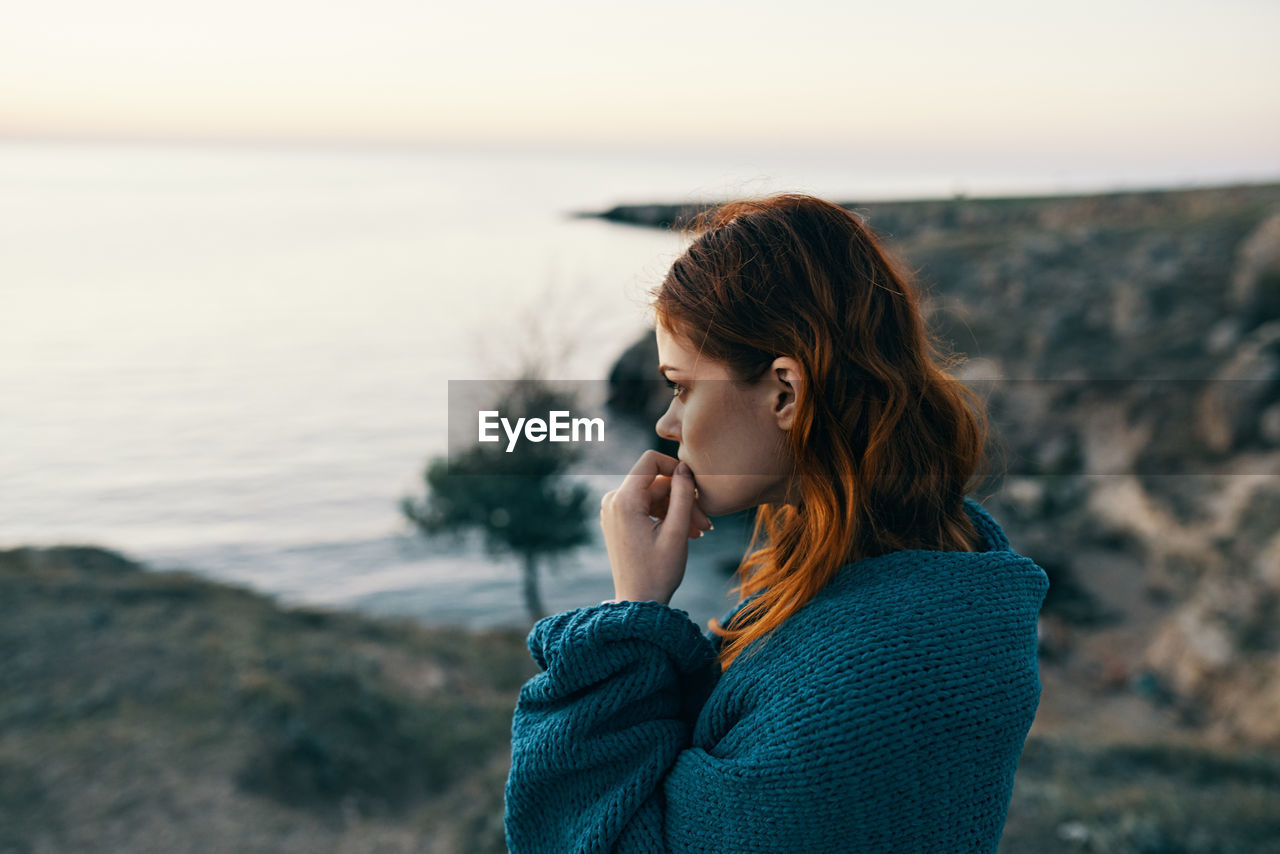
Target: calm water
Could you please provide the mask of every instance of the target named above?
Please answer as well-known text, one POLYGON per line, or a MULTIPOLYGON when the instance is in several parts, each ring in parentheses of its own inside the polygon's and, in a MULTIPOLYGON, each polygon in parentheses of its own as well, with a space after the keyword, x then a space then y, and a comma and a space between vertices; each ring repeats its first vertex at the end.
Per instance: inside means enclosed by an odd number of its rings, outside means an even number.
MULTIPOLYGON (((567 350, 555 373, 564 378, 601 379, 618 353, 647 327, 646 294, 682 247, 673 236, 565 216, 626 201, 681 200, 795 189, 860 199, 951 194, 957 187, 947 175, 860 173, 834 154, 820 161, 739 154, 723 158, 611 154, 7 144, 0 153, 0 546, 77 542, 111 546, 158 567, 183 567, 275 594, 285 601, 340 605, 476 625, 521 622, 517 563, 490 563, 474 545, 425 543, 400 520, 395 502, 418 487, 423 462, 444 450, 447 380, 506 377, 524 349, 567 350)), ((603 543, 597 541, 546 573, 546 597, 552 609, 594 603, 612 591, 603 543)), ((703 620, 723 611, 725 581, 709 564, 741 553, 742 542, 719 531, 693 545, 690 575, 675 602, 703 620)), ((991 191, 1069 189, 1034 177, 991 174, 991 191)))

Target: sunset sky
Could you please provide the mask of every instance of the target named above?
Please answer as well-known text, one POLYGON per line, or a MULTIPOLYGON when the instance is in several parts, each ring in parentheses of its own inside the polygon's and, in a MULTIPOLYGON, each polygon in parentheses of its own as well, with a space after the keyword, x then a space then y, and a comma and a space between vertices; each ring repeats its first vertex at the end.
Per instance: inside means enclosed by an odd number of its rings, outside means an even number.
POLYGON ((940 0, 864 3, 654 0, 626 6, 596 2, 438 2, 434 0, 230 0, 197 4, 158 0, 43 0, 9 7, 0 31, 0 137, 35 138, 78 136, 521 144, 842 146, 852 144, 889 151, 1033 150, 1045 157, 1109 156, 1229 164, 1280 174, 1280 3, 1270 0, 1208 2, 1095 0, 1050 6, 1020 2, 953 3, 940 0))

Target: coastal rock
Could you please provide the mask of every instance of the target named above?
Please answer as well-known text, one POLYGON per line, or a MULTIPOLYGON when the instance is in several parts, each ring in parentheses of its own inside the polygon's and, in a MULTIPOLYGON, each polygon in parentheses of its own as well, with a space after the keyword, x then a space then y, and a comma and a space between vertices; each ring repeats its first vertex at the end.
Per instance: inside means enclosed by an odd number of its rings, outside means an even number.
MULTIPOLYGON (((1115 632, 1141 615, 1140 627, 1126 635, 1118 673, 1140 672, 1155 689, 1142 694, 1195 711, 1223 739, 1274 741, 1280 734, 1280 655, 1274 602, 1280 580, 1280 236, 1280 184, 1111 194, 1078 197, 847 203, 914 271, 931 326, 945 348, 968 356, 955 373, 984 400, 993 428, 994 470, 979 490, 1015 545, 1052 575, 1040 635, 1045 652, 1062 660, 1088 653, 1087 632, 1115 632)), ((636 221, 671 222, 692 212, 688 205, 634 212, 636 221)), ((618 208, 608 218, 630 216, 618 208)))
POLYGON ((1212 583, 1203 585, 1193 599, 1178 610, 1157 632, 1146 653, 1145 664, 1152 670, 1161 674, 1177 694, 1202 700, 1214 676, 1224 673, 1227 668, 1238 661, 1241 636, 1250 629, 1262 610, 1257 586, 1238 582, 1230 585, 1212 583), (1242 615, 1248 616, 1247 625, 1243 625, 1237 618, 1242 615))
POLYGON ((0 560, 17 569, 22 569, 35 574, 61 571, 100 574, 115 574, 139 571, 144 567, 119 552, 99 547, 83 545, 61 545, 48 547, 21 547, 0 552, 0 560))
POLYGON ((1264 432, 1264 413, 1270 406, 1280 403, 1280 321, 1270 321, 1252 331, 1239 345, 1230 359, 1214 376, 1201 395, 1197 411, 1197 428, 1207 447, 1217 454, 1261 440, 1272 445, 1273 427, 1268 423, 1264 432))
POLYGON ((1256 579, 1234 579, 1228 582, 1206 579, 1192 599, 1161 625, 1146 652, 1143 662, 1151 671, 1160 674, 1180 700, 1210 722, 1210 734, 1224 740, 1280 744, 1280 659, 1277 655, 1277 593, 1256 579))
POLYGON ((619 416, 644 421, 655 419, 661 414, 661 389, 663 385, 657 378, 655 371, 658 361, 656 338, 651 331, 637 338, 615 361, 608 376, 609 393, 606 404, 612 412, 619 416))
POLYGON ((1246 328, 1280 317, 1280 210, 1259 224, 1240 245, 1232 277, 1230 291, 1232 302, 1241 314, 1246 328))
POLYGON ((1204 541, 1219 558, 1202 568, 1189 595, 1178 600, 1175 609, 1158 627, 1145 654, 1145 664, 1164 679, 1181 700, 1200 710, 1218 739, 1280 744, 1280 530, 1280 477, 1275 477, 1277 458, 1258 458, 1260 476, 1227 477, 1223 487, 1207 495, 1216 513, 1204 523, 1183 532, 1185 539, 1204 541))
POLYGON ((1280 532, 1277 532, 1263 547, 1258 553, 1253 564, 1254 574, 1273 592, 1280 595, 1280 532))

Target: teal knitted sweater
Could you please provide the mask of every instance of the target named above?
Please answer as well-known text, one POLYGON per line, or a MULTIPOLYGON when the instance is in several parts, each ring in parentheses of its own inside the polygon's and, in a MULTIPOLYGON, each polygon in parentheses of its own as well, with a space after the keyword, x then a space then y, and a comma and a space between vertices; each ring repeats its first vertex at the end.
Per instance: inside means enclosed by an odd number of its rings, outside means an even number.
POLYGON ((846 564, 814 599, 720 674, 715 642, 682 612, 655 602, 622 602, 571 610, 536 623, 527 643, 542 672, 524 684, 515 712, 505 822, 511 852, 966 852, 995 852, 1005 822, 1017 761, 1040 699, 1035 620, 1049 583, 1042 568, 1012 550, 1002 530, 981 505, 966 497, 964 506, 985 541, 978 552, 903 550, 846 564))

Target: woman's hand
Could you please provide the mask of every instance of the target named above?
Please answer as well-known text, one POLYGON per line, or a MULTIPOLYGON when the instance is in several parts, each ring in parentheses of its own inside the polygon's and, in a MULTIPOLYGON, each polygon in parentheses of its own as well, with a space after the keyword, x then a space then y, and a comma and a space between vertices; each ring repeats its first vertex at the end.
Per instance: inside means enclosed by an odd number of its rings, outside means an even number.
POLYGON ((666 604, 683 579, 688 553, 688 540, 696 538, 711 527, 710 520, 697 505, 692 474, 685 463, 650 449, 641 456, 619 489, 606 494, 601 501, 601 524, 612 569, 616 599, 639 601, 653 600, 666 604))

